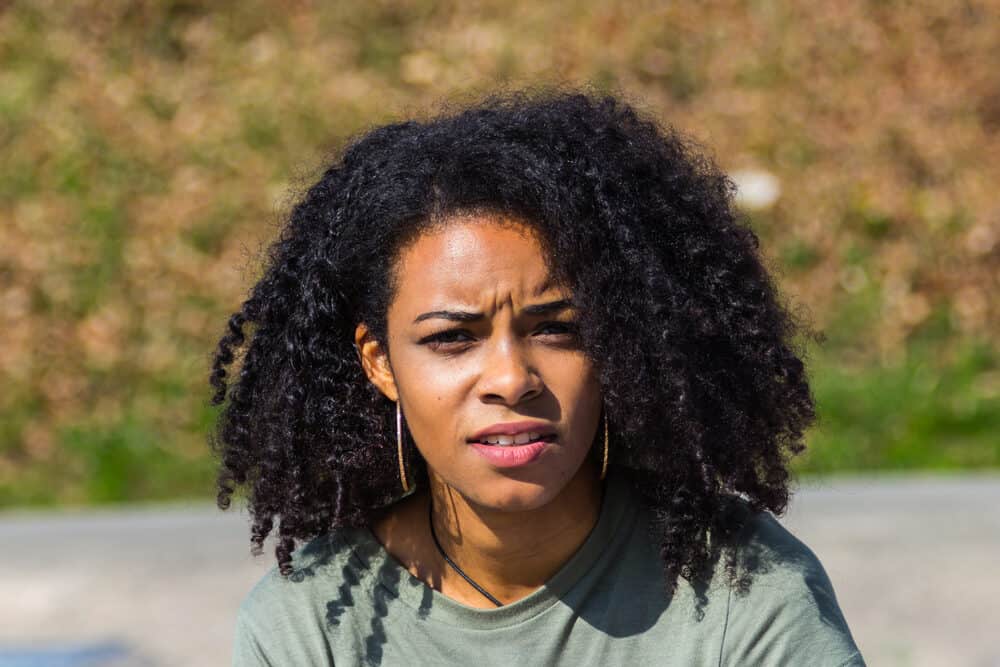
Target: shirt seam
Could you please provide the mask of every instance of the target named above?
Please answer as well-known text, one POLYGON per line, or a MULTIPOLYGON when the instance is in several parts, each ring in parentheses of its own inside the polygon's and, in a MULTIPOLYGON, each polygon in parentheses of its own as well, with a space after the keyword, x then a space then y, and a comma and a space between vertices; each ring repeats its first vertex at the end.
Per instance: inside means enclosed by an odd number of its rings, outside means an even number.
POLYGON ((728 626, 731 607, 732 593, 732 589, 731 585, 728 589, 726 613, 724 623, 722 637, 720 644, 719 652, 718 667, 722 667, 723 661, 725 643, 727 636, 728 626))
POLYGON ((855 650, 852 654, 848 656, 845 660, 837 665, 837 667, 845 667, 855 660, 855 658, 861 658, 863 663, 863 658, 859 650, 855 650))
MULTIPOLYGON (((251 652, 261 659, 266 667, 272 667, 275 663, 270 657, 261 640, 262 635, 255 616, 248 609, 241 607, 237 613, 237 627, 241 625, 245 628, 244 633, 245 636, 244 643, 249 643, 251 652)), ((236 655, 234 650, 234 660, 236 655)))
POLYGON ((346 564, 358 577, 358 584, 368 600, 374 603, 374 588, 383 587, 392 597, 400 597, 397 592, 385 585, 378 573, 376 568, 371 567, 371 563, 359 553, 359 546, 355 542, 354 537, 341 532, 335 538, 349 550, 346 564))
MULTIPOLYGON (((718 667, 722 667, 725 653, 725 644, 728 634, 728 626, 730 618, 732 606, 733 582, 727 580, 727 606, 722 636, 720 644, 719 653, 718 667)), ((745 534, 748 539, 751 529, 751 525, 755 516, 751 511, 745 518, 744 524, 740 529, 737 536, 734 551, 734 559, 737 570, 740 563, 739 557, 745 534)))

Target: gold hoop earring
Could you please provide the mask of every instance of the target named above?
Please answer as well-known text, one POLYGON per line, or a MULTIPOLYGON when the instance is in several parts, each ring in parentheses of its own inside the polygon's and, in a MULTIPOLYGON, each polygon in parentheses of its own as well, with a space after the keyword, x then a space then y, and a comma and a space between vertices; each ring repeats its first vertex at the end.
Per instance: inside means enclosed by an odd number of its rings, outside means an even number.
POLYGON ((402 427, 402 415, 399 401, 397 399, 396 404, 396 425, 399 474, 402 486, 403 492, 407 494, 410 490, 407 478, 404 461, 402 427))
POLYGON ((609 453, 608 430, 608 425, 606 409, 604 410, 604 436, 603 459, 600 476, 600 480, 604 480, 606 476, 608 463, 609 453))

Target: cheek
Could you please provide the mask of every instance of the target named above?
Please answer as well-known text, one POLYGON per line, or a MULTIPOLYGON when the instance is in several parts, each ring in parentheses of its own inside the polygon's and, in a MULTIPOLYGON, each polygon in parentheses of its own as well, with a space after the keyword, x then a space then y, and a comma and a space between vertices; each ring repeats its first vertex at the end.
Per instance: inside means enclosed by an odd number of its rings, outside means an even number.
POLYGON ((560 411, 564 413, 574 441, 582 447, 588 447, 599 421, 602 408, 602 396, 600 384, 592 363, 587 360, 576 358, 564 358, 561 363, 555 364, 551 367, 547 384, 559 404, 560 411))
POLYGON ((551 370, 551 380, 550 384, 561 399, 569 403, 578 410, 582 409, 585 411, 596 403, 600 405, 600 386, 592 363, 585 359, 576 358, 571 360, 565 360, 560 364, 554 364, 551 370))
POLYGON ((393 366, 394 377, 401 393, 408 404, 413 403, 411 410, 423 408, 424 404, 432 405, 439 401, 446 401, 455 394, 467 372, 461 364, 447 363, 436 357, 413 345, 400 343, 394 351, 393 366), (421 405, 415 405, 418 398, 421 405))
POLYGON ((601 427, 600 421, 603 408, 603 399, 601 387, 595 371, 589 362, 582 371, 583 377, 577 387, 576 403, 574 413, 574 428, 580 429, 581 438, 588 448, 592 442, 594 435, 601 427))
POLYGON ((406 376, 403 391, 407 392, 414 402, 419 400, 420 406, 412 406, 421 411, 435 411, 452 408, 468 396, 469 373, 457 365, 423 364, 425 365, 412 367, 406 376))
POLYGON ((454 367, 431 363, 425 363, 412 359, 400 364, 396 376, 397 385, 403 399, 404 415, 407 421, 407 426, 422 451, 430 458, 434 457, 433 449, 440 449, 440 444, 451 442, 451 436, 459 432, 461 426, 458 422, 459 410, 466 394, 464 375, 454 367))

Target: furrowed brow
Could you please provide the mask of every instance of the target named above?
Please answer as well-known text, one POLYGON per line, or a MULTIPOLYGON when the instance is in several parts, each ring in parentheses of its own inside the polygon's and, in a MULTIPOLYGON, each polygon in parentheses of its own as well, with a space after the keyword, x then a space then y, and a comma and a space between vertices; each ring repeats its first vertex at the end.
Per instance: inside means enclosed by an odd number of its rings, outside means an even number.
POLYGON ((572 301, 568 299, 561 299, 556 301, 540 304, 528 305, 523 308, 524 313, 530 315, 544 315, 556 313, 573 307, 572 301))
MULTIPOLYGON (((486 316, 482 313, 477 312, 450 310, 437 310, 420 314, 414 319, 413 324, 430 319, 442 319, 460 322, 472 322, 480 320, 486 316)), ((523 314, 538 316, 556 313, 573 307, 572 301, 568 299, 561 299, 550 302, 525 306, 522 310, 523 314)))
POLYGON ((416 317, 413 322, 415 324, 428 319, 443 319, 462 322, 471 322, 479 320, 485 317, 483 313, 464 311, 438 310, 424 313, 416 317))

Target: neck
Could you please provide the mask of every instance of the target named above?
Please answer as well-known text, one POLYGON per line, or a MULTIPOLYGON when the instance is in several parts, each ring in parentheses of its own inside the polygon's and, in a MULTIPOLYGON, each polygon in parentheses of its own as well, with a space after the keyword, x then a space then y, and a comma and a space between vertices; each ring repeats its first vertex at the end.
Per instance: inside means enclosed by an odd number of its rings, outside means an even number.
MULTIPOLYGON (((431 479, 432 518, 435 532, 444 551, 468 576, 505 605, 529 594, 550 579, 580 547, 592 530, 600 512, 601 486, 593 466, 585 465, 552 501, 538 508, 519 512, 506 511, 475 505, 436 478, 431 479)), ((458 573, 445 566, 439 571, 443 590, 450 588, 464 601, 475 606, 492 607, 491 602, 466 584, 458 573)))

